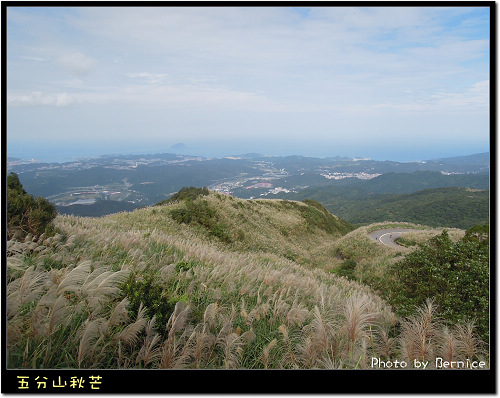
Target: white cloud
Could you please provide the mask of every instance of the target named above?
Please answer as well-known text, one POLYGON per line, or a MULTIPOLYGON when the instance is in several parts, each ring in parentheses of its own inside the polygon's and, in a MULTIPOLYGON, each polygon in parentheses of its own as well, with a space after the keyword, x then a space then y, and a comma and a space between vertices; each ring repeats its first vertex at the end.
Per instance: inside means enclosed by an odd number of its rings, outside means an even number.
POLYGON ((461 109, 464 111, 470 110, 485 109, 489 108, 489 81, 483 81, 474 84, 463 92, 455 93, 451 92, 442 92, 436 93, 433 97, 435 100, 436 106, 442 108, 461 109))
MULTIPOLYGON (((488 23, 488 15, 479 9, 422 7, 331 7, 311 8, 307 14, 284 7, 77 7, 69 9, 59 8, 48 15, 19 8, 9 14, 7 105, 14 108, 26 107, 26 118, 37 107, 51 107, 83 127, 90 123, 110 129, 123 118, 120 131, 124 135, 136 125, 144 125, 143 114, 148 111, 150 123, 144 131, 144 138, 165 124, 177 132, 210 132, 224 140, 235 130, 285 137, 290 129, 307 131, 311 141, 320 140, 333 128, 348 132, 344 137, 355 142, 373 129, 385 130, 389 134, 399 134, 405 117, 418 115, 429 129, 434 128, 429 115, 439 113, 442 120, 452 120, 459 111, 463 118, 481 115, 487 118, 489 95, 489 40, 483 26, 488 23), (395 118, 401 121, 397 129, 390 121, 395 118)), ((466 122, 455 130, 456 134, 471 134, 466 122)), ((24 109, 17 109, 11 119, 11 126, 24 109)))
MULTIPOLYGON (((415 95, 411 101, 406 100, 398 103, 383 103, 372 105, 373 109, 405 111, 413 112, 417 111, 424 112, 452 112, 471 113, 488 111, 489 105, 489 81, 482 81, 474 84, 459 92, 443 91, 435 92, 429 95, 415 95)), ((406 94, 415 94, 407 89, 406 94)))
POLYGON ((159 73, 141 72, 139 73, 125 73, 126 76, 150 83, 158 83, 162 82, 166 80, 168 76, 168 74, 159 73))
POLYGON ((85 88, 84 81, 80 79, 76 78, 72 79, 66 80, 60 82, 59 84, 63 87, 70 89, 75 88, 85 88))
POLYGON ((76 104, 107 105, 119 104, 123 106, 134 107, 138 105, 145 105, 152 109, 175 109, 196 108, 228 111, 229 110, 270 112, 287 110, 283 105, 256 93, 231 90, 219 87, 201 86, 193 84, 176 86, 170 85, 131 85, 122 88, 118 87, 94 88, 93 92, 78 92, 73 93, 63 92, 49 94, 40 92, 22 92, 8 91, 7 96, 7 102, 9 106, 54 106, 58 107, 76 104))
POLYGON ((64 54, 57 59, 57 63, 63 67, 66 71, 72 74, 79 76, 84 76, 88 74, 92 70, 96 63, 93 59, 90 58, 79 52, 73 52, 64 54))
POLYGON ((47 61, 48 59, 42 57, 32 56, 22 56, 21 58, 26 60, 40 62, 47 61))
POLYGON ((11 106, 55 106, 62 107, 67 106, 74 102, 71 96, 64 92, 62 93, 51 95, 47 95, 40 92, 33 92, 29 93, 7 93, 7 104, 11 106))

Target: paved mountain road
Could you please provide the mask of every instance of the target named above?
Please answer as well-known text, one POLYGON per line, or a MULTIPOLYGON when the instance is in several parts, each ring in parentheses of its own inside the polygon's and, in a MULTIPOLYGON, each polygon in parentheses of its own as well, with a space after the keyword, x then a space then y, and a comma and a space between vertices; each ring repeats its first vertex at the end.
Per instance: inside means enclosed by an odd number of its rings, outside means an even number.
POLYGON ((396 228, 394 229, 383 229, 374 231, 368 234, 370 238, 384 245, 397 248, 401 246, 394 241, 403 234, 409 232, 416 231, 413 229, 404 229, 396 228))

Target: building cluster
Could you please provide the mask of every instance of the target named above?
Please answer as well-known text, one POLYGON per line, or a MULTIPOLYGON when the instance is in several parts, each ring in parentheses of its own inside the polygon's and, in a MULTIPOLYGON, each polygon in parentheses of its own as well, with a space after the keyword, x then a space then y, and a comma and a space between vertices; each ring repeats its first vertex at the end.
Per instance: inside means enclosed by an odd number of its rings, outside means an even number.
POLYGON ((331 173, 323 173, 320 175, 328 179, 333 179, 338 180, 348 178, 356 178, 364 180, 372 179, 381 175, 380 173, 368 173, 364 172, 352 173, 348 173, 335 172, 331 173))

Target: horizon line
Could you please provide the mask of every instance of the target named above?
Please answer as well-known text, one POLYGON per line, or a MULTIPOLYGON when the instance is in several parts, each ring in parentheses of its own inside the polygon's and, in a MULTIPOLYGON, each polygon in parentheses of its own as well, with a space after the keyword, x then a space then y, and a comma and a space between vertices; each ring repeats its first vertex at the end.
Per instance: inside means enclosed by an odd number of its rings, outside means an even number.
POLYGON ((403 161, 397 160, 392 160, 388 158, 381 160, 366 156, 354 156, 342 155, 320 156, 304 155, 297 153, 293 153, 284 155, 266 154, 255 152, 237 153, 231 153, 221 156, 211 156, 187 153, 163 152, 151 152, 145 151, 112 153, 108 153, 97 155, 69 156, 73 160, 61 161, 49 161, 32 157, 28 159, 17 156, 10 156, 6 152, 6 162, 19 161, 33 163, 46 163, 48 164, 55 163, 59 164, 76 162, 84 160, 89 160, 115 156, 123 157, 130 156, 134 156, 173 155, 183 157, 187 157, 202 158, 207 160, 218 159, 228 159, 232 158, 239 159, 254 157, 273 158, 300 157, 311 159, 318 159, 322 160, 339 158, 341 159, 355 161, 375 161, 379 162, 388 161, 400 163, 410 163, 431 161, 445 159, 454 158, 467 157, 485 154, 489 154, 490 150, 486 151, 471 153, 467 155, 459 155, 436 157, 414 160, 407 160, 403 161))

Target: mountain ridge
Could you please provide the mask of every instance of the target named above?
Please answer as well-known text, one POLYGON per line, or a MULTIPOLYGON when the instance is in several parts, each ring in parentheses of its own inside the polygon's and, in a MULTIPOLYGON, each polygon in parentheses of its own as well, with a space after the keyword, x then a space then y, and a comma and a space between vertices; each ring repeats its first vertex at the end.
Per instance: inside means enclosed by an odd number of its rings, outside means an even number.
MULTIPOLYGON (((285 200, 247 200, 224 195, 206 190, 207 194, 197 196, 193 199, 177 200, 151 207, 136 210, 130 213, 111 214, 102 220, 114 220, 125 227, 136 228, 157 229, 169 234, 176 234, 196 241, 207 242, 232 250, 247 252, 252 251, 277 254, 304 264, 326 264, 329 254, 320 255, 318 249, 354 229, 352 225, 329 212, 319 203, 311 200, 302 202, 285 200)), ((202 191, 201 189, 192 187, 193 190, 202 191)))

